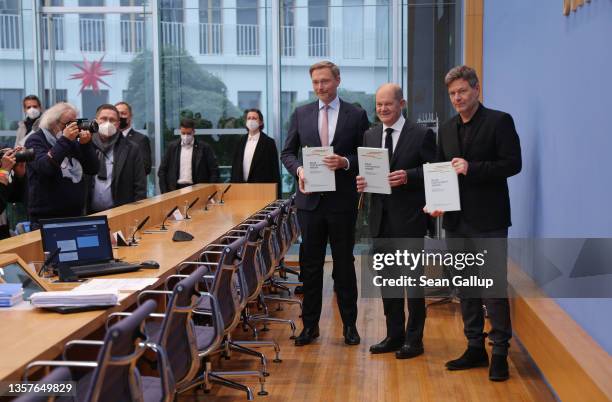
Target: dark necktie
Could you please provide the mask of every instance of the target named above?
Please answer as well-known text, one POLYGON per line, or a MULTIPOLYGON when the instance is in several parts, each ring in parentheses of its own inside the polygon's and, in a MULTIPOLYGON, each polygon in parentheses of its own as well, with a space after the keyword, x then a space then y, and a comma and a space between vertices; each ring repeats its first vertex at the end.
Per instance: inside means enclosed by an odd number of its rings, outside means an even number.
POLYGON ((389 157, 389 161, 390 163, 392 158, 393 152, 393 143, 392 134, 394 130, 390 127, 385 130, 386 134, 385 139, 385 148, 387 148, 389 157))

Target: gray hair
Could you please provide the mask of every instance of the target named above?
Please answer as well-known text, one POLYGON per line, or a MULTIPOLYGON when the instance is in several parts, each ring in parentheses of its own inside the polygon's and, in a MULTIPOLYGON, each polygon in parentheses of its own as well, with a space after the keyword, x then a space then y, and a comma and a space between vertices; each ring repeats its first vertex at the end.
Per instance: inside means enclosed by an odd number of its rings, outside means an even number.
POLYGON ((453 82, 459 79, 463 79, 467 81, 472 88, 476 87, 479 82, 478 77, 476 71, 472 68, 465 65, 461 65, 453 68, 447 73, 444 80, 447 87, 453 82))
POLYGON ((62 115, 68 111, 72 111, 76 114, 78 114, 78 109, 73 105, 69 103, 65 102, 60 102, 45 111, 41 117, 39 127, 49 130, 52 125, 60 121, 62 115))
POLYGON ((386 84, 382 84, 377 90, 376 93, 377 93, 383 89, 384 89, 388 88, 392 90, 394 95, 395 100, 400 101, 403 99, 403 91, 400 85, 399 85, 395 83, 384 83, 386 84))

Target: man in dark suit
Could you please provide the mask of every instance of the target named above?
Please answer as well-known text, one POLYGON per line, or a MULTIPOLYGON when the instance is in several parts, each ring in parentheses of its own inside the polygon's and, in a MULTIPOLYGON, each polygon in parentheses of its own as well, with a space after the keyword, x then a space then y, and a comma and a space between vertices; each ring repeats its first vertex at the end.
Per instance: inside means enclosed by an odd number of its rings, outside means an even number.
POLYGON ((146 198, 147 194, 146 187, 146 178, 142 163, 141 154, 136 144, 124 138, 119 131, 119 114, 115 106, 108 104, 103 104, 96 110, 96 120, 99 126, 99 131, 92 136, 92 140, 99 162, 99 169, 96 175, 88 177, 89 184, 87 187, 89 191, 87 207, 89 214, 105 210, 146 198))
POLYGON ((344 327, 343 332, 345 343, 351 345, 359 344, 360 338, 356 327, 357 309, 357 287, 353 253, 358 196, 356 190, 355 177, 358 167, 356 151, 369 124, 365 111, 339 99, 337 95, 337 89, 340 83, 340 72, 335 64, 325 61, 310 66, 310 74, 313 88, 319 100, 297 108, 292 115, 285 145, 281 153, 281 160, 289 172, 298 178, 299 189, 296 196, 296 203, 303 242, 300 262, 304 296, 302 317, 304 328, 295 341, 296 347, 311 343, 319 334, 319 322, 322 304, 323 268, 328 239, 331 246, 333 261, 333 271, 337 300, 344 327), (304 187, 306 179, 299 154, 302 147, 329 146, 333 147, 334 154, 323 159, 326 166, 335 172, 336 192, 306 193, 304 187))
POLYGON ((145 175, 149 175, 151 171, 151 150, 149 137, 133 129, 132 124, 132 107, 126 102, 119 102, 114 105, 120 113, 120 123, 119 128, 121 131, 123 136, 136 144, 140 150, 145 172, 145 175))
POLYGON ((215 183, 218 179, 218 164, 214 153, 211 147, 206 143, 195 138, 195 122, 191 119, 185 118, 180 121, 181 138, 170 142, 167 147, 158 172, 160 191, 164 193, 199 183, 215 183))
POLYGON ((266 135, 263 131, 264 126, 263 115, 259 109, 250 109, 245 112, 245 117, 247 128, 247 134, 241 137, 240 141, 234 153, 230 182, 235 183, 276 183, 280 194, 280 177, 278 153, 274 139, 266 135))
MULTIPOLYGON (((468 340, 468 348, 461 357, 446 363, 448 370, 459 370, 490 365, 484 343, 484 315, 482 306, 485 305, 491 325, 489 336, 493 343, 492 357, 489 372, 490 381, 503 381, 509 378, 507 356, 510 338, 512 333, 509 304, 506 294, 507 256, 506 240, 511 222, 510 204, 507 178, 519 173, 522 165, 520 142, 511 116, 506 113, 485 108, 479 101, 480 89, 477 74, 471 67, 459 66, 450 70, 445 79, 451 101, 458 114, 443 124, 439 131, 438 160, 451 162, 459 177, 461 211, 444 213, 443 225, 450 247, 482 251, 487 245, 494 245, 494 254, 489 248, 484 272, 496 276, 503 283, 498 283, 496 295, 488 296, 480 292, 469 297, 461 297, 461 308, 464 325, 464 332, 468 340)), ((431 211, 432 216, 441 216, 443 211, 431 211)))
MULTIPOLYGON (((388 83, 381 86, 376 93, 376 112, 382 124, 367 131, 364 136, 364 147, 387 148, 389 155, 390 166, 389 183, 393 192, 389 195, 372 193, 369 214, 369 223, 374 240, 375 252, 394 253, 400 245, 407 245, 417 253, 421 252, 427 227, 427 215, 421 210, 425 202, 424 194, 422 164, 434 161, 436 149, 434 133, 407 120, 401 115, 405 103, 400 85, 388 83), (395 242, 388 239, 403 239, 395 242)), ((422 340, 426 314, 425 302, 421 288, 407 288, 409 319, 405 328, 404 299, 404 288, 395 289, 382 289, 384 310, 386 319, 387 335, 381 342, 370 347, 370 352, 374 354, 395 351, 397 359, 404 359, 416 357, 424 352, 422 340)), ((364 177, 357 176, 357 192, 367 191, 367 184, 364 177)), ((423 269, 419 268, 412 272, 417 278, 423 269)), ((388 270, 398 272, 396 267, 388 267, 388 270)))

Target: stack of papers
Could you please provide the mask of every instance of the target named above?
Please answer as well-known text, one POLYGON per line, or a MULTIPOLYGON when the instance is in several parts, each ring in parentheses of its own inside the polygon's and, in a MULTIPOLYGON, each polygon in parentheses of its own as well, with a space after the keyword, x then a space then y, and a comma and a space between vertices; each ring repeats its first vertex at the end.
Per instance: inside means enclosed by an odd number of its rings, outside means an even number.
POLYGON ((92 279, 85 283, 80 285, 73 290, 76 291, 108 291, 125 292, 129 293, 141 290, 156 283, 159 278, 132 278, 118 279, 112 278, 114 279, 92 279))
POLYGON ((119 294, 115 291, 73 291, 59 291, 39 292, 32 294, 30 299, 32 304, 36 307, 52 307, 73 306, 77 307, 86 306, 104 306, 117 305, 119 300, 119 294))
POLYGON ((10 307, 21 301, 23 297, 23 289, 21 283, 0 283, 0 307, 10 307))

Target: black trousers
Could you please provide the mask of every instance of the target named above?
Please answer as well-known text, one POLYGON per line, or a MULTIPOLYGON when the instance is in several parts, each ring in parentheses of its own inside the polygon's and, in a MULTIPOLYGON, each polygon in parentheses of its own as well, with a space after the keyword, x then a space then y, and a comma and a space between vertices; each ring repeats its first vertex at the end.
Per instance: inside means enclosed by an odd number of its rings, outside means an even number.
POLYGON ((355 325, 357 314, 357 299, 358 295, 353 253, 355 233, 356 211, 340 212, 330 212, 324 196, 314 211, 298 210, 298 217, 302 235, 302 243, 300 251, 300 277, 303 283, 303 309, 302 318, 304 327, 311 327, 318 324, 322 307, 323 269, 328 239, 331 247, 333 262, 333 276, 339 310, 344 325, 355 325))
MULTIPOLYGON (((485 295, 481 297, 462 295, 460 291, 461 312, 464 324, 464 333, 468 341, 468 346, 479 348, 484 347, 484 312, 482 306, 486 307, 491 327, 489 337, 493 343, 493 354, 508 355, 509 341, 512 335, 509 301, 507 297, 489 297, 485 295)), ((507 280, 507 247, 505 241, 487 242, 487 239, 506 239, 508 232, 507 228, 486 232, 480 232, 462 220, 454 231, 446 230, 447 243, 450 250, 469 250, 495 249, 494 257, 490 251, 489 256, 495 258, 497 280, 503 280, 505 291, 507 280)))
MULTIPOLYGON (((382 289, 383 307, 386 320, 387 336, 394 339, 404 339, 406 343, 418 342, 422 341, 426 316, 426 306, 423 291, 421 287, 406 289, 402 288, 389 290, 382 289), (408 306, 408 321, 406 326, 404 303, 405 298, 408 306)), ((410 252, 420 253, 424 246, 423 236, 416 237, 416 232, 408 230, 402 218, 383 212, 379 239, 374 239, 374 252, 381 253, 394 253, 398 249, 408 248, 410 252), (407 239, 394 241, 389 239, 407 239)), ((383 276, 389 278, 398 276, 407 272, 390 267, 391 272, 387 274, 383 273, 383 276)), ((419 266, 410 275, 417 278, 422 275, 423 267, 419 266)))

